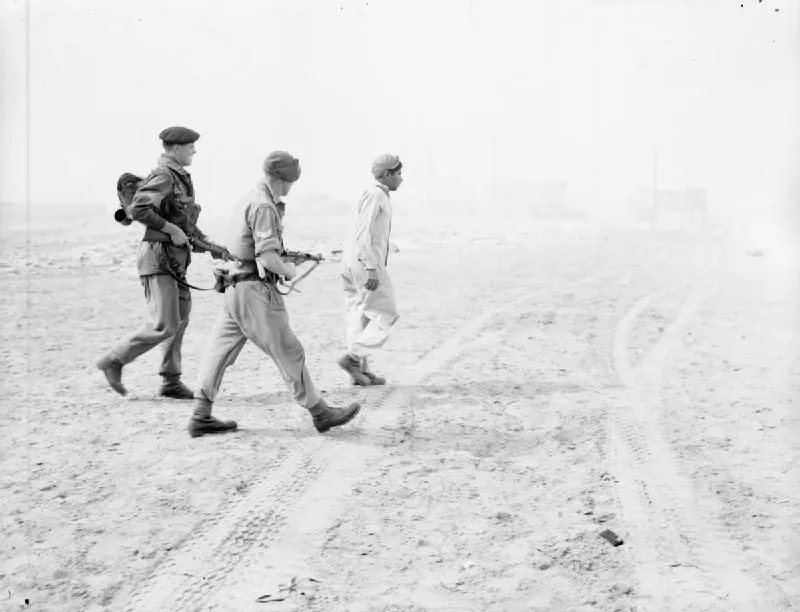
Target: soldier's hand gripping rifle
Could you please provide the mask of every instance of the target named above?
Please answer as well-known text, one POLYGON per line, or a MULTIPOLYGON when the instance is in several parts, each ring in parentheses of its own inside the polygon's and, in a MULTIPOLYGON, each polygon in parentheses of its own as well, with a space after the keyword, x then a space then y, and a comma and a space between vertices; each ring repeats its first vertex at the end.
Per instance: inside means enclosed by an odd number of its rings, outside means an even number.
POLYGON ((325 258, 320 254, 314 254, 298 251, 284 250, 280 256, 282 260, 291 262, 297 265, 310 261, 314 263, 300 275, 294 278, 288 283, 281 280, 280 284, 289 288, 285 293, 281 292, 283 295, 287 295, 293 291, 300 292, 296 288, 297 284, 311 273, 325 258))

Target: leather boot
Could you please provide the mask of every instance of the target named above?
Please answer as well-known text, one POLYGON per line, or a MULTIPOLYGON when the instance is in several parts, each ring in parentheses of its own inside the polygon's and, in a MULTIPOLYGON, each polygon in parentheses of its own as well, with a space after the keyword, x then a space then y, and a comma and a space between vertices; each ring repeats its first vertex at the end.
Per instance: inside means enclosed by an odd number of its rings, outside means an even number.
POLYGON ((127 392, 122 383, 121 376, 123 365, 120 361, 109 356, 105 356, 99 360, 96 364, 99 370, 103 372, 110 387, 119 394, 124 396, 127 392))
POLYGON ((368 363, 366 356, 361 361, 361 370, 364 375, 370 380, 370 385, 386 385, 386 379, 371 372, 368 363))
POLYGON ((160 395, 164 397, 186 400, 194 399, 194 392, 182 383, 179 376, 171 375, 162 375, 164 381, 160 390, 160 395))
POLYGON ((320 400, 315 406, 310 409, 310 412, 313 417, 313 422, 315 427, 319 433, 325 433, 331 428, 343 425, 349 422, 359 413, 361 406, 357 403, 352 403, 346 408, 333 407, 328 405, 324 400, 320 400))
POLYGON ((364 372, 364 375, 369 378, 371 385, 375 385, 377 386, 386 384, 386 379, 383 377, 374 374, 370 372, 364 372))
POLYGON ((237 425, 236 421, 222 421, 211 416, 212 406, 212 402, 203 398, 197 398, 195 401, 195 408, 194 413, 189 423, 188 430, 191 437, 199 437, 208 434, 217 434, 237 430, 237 425))
POLYGON ((361 386, 369 386, 371 383, 370 379, 362 372, 360 363, 358 358, 348 354, 346 354, 337 361, 337 363, 343 370, 349 374, 354 384, 361 386))

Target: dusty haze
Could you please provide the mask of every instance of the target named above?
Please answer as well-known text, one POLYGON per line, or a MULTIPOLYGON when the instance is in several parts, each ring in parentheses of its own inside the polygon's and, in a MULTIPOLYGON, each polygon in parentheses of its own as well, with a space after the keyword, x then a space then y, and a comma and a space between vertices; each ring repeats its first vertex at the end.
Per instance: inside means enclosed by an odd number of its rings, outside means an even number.
MULTIPOLYGON (((800 600, 800 254, 798 98, 800 15, 797 1, 327 1, 1 0, 0 182, 0 608, 45 611, 316 610, 358 612, 396 610, 646 612, 650 610, 796 611, 800 600), (219 241, 230 207, 251 187, 269 150, 286 148, 301 159, 303 176, 287 200, 286 247, 323 253, 327 259, 285 301, 315 384, 333 405, 361 401, 360 415, 340 430, 318 435, 268 357, 249 343, 226 374, 213 411, 240 424, 232 435, 190 439, 185 429, 193 404, 159 397, 158 349, 124 366, 125 398, 110 390, 95 361, 149 317, 135 265, 143 227, 114 224, 115 182, 122 172, 147 173, 160 155, 159 131, 175 123, 201 132, 193 173, 205 233, 219 241), (387 385, 353 388, 335 361, 346 350, 340 257, 350 207, 367 184, 372 157, 389 150, 402 156, 405 182, 394 198, 390 271, 401 315, 391 339, 370 363, 387 385), (701 189, 710 205, 710 221, 673 211, 648 223, 647 204, 657 186, 655 201, 685 203, 701 189), (30 80, 26 81, 26 8, 30 8, 30 80), (608 529, 624 541, 616 547, 600 536, 608 529)), ((223 295, 195 290, 181 359, 183 380, 193 387, 223 295)), ((216 260, 197 253, 188 281, 210 289, 216 260)))
POLYGON ((170 124, 186 124, 202 133, 192 171, 206 217, 221 214, 252 183, 268 150, 288 149, 302 159, 304 175, 293 196, 299 201, 314 195, 350 203, 368 178, 368 162, 381 151, 395 151, 405 160, 407 182, 397 201, 406 208, 456 207, 472 201, 503 205, 498 193, 524 192, 527 184, 545 181, 567 182, 574 203, 599 215, 623 201, 638 186, 652 186, 656 151, 659 188, 705 188, 718 218, 744 214, 767 218, 777 206, 785 215, 798 162, 798 3, 785 1, 608 2, 370 1, 225 2, 224 6, 207 0, 118 2, 30 0, 30 99, 25 96, 25 2, 2 0, 2 150, 0 154, 0 195, 6 218, 25 203, 25 111, 30 112, 30 200, 37 215, 61 205, 116 206, 113 184, 122 171, 147 172, 159 155, 158 131, 170 124))

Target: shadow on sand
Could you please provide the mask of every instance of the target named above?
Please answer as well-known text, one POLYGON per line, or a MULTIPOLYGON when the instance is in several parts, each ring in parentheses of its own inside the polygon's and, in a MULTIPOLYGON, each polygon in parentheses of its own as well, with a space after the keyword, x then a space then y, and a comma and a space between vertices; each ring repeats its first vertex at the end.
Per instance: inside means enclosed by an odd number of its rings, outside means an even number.
MULTIPOLYGON (((541 424, 524 427, 513 415, 503 418, 504 394, 534 405, 534 401, 553 394, 599 393, 615 385, 589 387, 567 382, 478 381, 469 383, 446 385, 393 385, 362 389, 357 399, 362 405, 362 414, 352 423, 341 429, 330 430, 323 436, 337 441, 395 451, 405 449, 413 453, 438 454, 450 452, 466 452, 477 458, 500 456, 508 457, 529 455, 548 439, 570 447, 575 439, 590 434, 577 425, 568 427, 557 418, 546 419, 544 414, 538 415, 541 424), (398 391, 410 399, 410 404, 402 410, 403 414, 394 429, 369 430, 361 426, 362 415, 369 417, 370 411, 378 412, 384 409, 380 404, 371 407, 371 400, 377 402, 382 395, 398 391), (418 424, 418 417, 428 410, 440 411, 435 419, 426 418, 424 427, 418 424), (475 411, 487 410, 490 406, 493 416, 488 419, 475 419, 475 411)), ((321 439, 311 425, 296 429, 297 419, 294 414, 286 427, 245 427, 236 432, 238 436, 280 439, 321 439)), ((275 419, 281 420, 281 412, 296 408, 287 392, 275 392, 254 395, 235 400, 235 404, 267 404, 274 409, 275 419)))

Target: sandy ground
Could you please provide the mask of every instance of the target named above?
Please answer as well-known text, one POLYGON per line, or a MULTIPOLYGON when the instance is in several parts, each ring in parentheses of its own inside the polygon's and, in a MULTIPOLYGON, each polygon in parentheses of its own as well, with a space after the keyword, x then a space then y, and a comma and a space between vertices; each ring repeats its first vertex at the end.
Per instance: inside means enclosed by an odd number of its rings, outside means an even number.
MULTIPOLYGON (((334 364, 343 346, 343 313, 335 258, 320 266, 288 301, 293 326, 306 347, 311 372, 331 403, 360 399, 365 407, 355 423, 320 437, 284 387, 273 364, 249 344, 227 375, 215 411, 240 422, 237 434, 191 440, 185 431, 192 403, 158 399, 157 350, 124 369, 129 396, 123 399, 107 389, 93 362, 110 346, 147 316, 133 261, 140 233, 101 219, 65 233, 69 219, 36 220, 26 235, 24 223, 4 223, 2 239, 2 398, 0 608, 10 610, 498 610, 800 610, 800 448, 797 271, 790 263, 752 254, 723 234, 545 224, 529 219, 416 217, 398 210, 392 266, 402 317, 387 347, 372 363, 391 383, 384 388, 354 389, 334 364), (624 541, 615 547, 599 535, 609 529, 624 541)), ((313 219, 290 210, 286 220, 290 247, 328 252, 340 246, 342 219, 313 219)), ((185 380, 192 384, 207 334, 221 304, 218 293, 197 291, 184 347, 185 380)), ((201 254, 189 274, 194 283, 210 287, 212 262, 201 254)))

